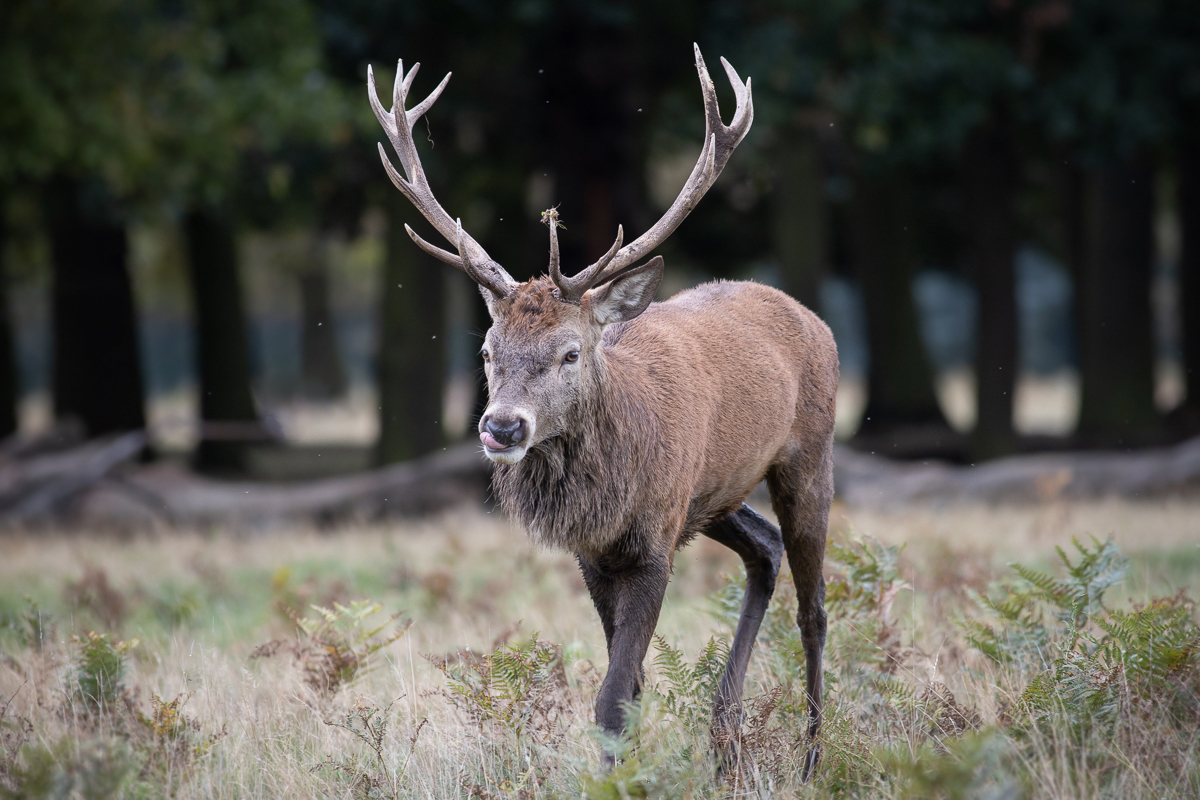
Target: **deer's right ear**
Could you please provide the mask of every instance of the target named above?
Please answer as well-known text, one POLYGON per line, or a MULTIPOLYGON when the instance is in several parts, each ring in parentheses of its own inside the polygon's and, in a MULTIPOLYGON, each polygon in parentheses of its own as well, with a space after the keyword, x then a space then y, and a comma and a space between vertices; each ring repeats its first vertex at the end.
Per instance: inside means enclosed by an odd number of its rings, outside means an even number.
POLYGON ((664 261, 661 256, 656 256, 645 264, 618 272, 616 277, 600 286, 587 292, 584 297, 588 301, 593 319, 601 325, 631 320, 643 313, 648 306, 652 302, 663 277, 664 261))

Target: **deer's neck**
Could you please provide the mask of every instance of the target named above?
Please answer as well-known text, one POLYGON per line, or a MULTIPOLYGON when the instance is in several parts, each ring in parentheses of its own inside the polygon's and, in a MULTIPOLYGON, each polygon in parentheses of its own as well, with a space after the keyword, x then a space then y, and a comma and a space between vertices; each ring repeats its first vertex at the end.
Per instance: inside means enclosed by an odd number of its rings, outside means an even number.
POLYGON ((630 383, 611 363, 577 408, 573 429, 535 445, 518 464, 496 466, 493 485, 505 510, 516 518, 540 544, 577 553, 600 552, 621 536, 629 525, 629 515, 653 445, 653 434, 645 428, 652 425, 630 383))

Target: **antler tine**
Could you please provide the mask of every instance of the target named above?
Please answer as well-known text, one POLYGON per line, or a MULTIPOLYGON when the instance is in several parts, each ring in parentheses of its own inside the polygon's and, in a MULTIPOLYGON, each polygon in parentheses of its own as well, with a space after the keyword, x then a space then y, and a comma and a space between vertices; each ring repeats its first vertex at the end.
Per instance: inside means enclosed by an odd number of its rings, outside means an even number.
POLYGON ((393 137, 393 132, 395 128, 395 120, 391 113, 384 108, 378 97, 372 66, 368 64, 368 81, 369 99, 371 107, 377 119, 388 134, 391 140, 393 137))
POLYGON ((748 132, 753 121, 753 110, 751 81, 749 77, 743 82, 733 66, 722 56, 720 60, 735 94, 736 104, 735 113, 728 128, 735 137, 732 147, 736 147, 748 132))
POLYGON ((457 256, 424 241, 409 229, 409 234, 421 248, 438 259, 464 270, 472 279, 501 297, 506 296, 517 283, 486 252, 471 236, 462 231, 461 222, 451 218, 434 197, 422 167, 412 134, 413 127, 437 100, 452 76, 449 72, 426 99, 409 111, 405 107, 409 90, 421 65, 417 62, 405 75, 403 61, 399 61, 393 91, 393 108, 389 111, 384 109, 378 97, 372 67, 368 67, 368 93, 372 108, 399 157, 405 174, 401 175, 391 163, 383 146, 379 144, 380 157, 386 172, 393 183, 447 241, 453 242, 458 250, 457 256))
MULTIPOLYGON (((405 98, 420 68, 420 63, 417 62, 404 78, 402 87, 405 98)), ((398 76, 404 75, 402 59, 398 61, 398 76)))
MULTIPOLYGON (((715 182, 736 147, 749 131, 753 121, 753 105, 750 78, 743 83, 734 68, 722 57, 721 62, 734 91, 736 102, 736 110, 729 126, 724 125, 721 118, 715 89, 698 46, 694 45, 696 67, 701 86, 705 112, 705 138, 699 158, 682 190, 662 218, 641 236, 626 246, 621 248, 593 275, 589 287, 601 284, 609 280, 620 270, 638 260, 662 243, 682 222, 715 182)), ((573 281, 583 277, 581 272, 573 281)))
POLYGON ((718 100, 714 84, 707 69, 706 64, 699 49, 698 44, 694 44, 694 50, 697 70, 700 82, 705 110, 706 134, 706 139, 722 126, 718 100))
POLYGON ((508 288, 499 283, 487 269, 481 269, 477 266, 450 252, 437 247, 428 242, 418 235, 409 225, 405 224, 405 229, 410 237, 423 251, 437 259, 464 272, 474 281, 501 296, 508 292, 508 288))
POLYGON ((557 210, 552 208, 543 213, 543 218, 547 221, 550 231, 550 247, 549 270, 552 280, 559 286, 561 292, 564 285, 564 278, 561 272, 559 243, 557 231, 558 225, 557 219, 558 215, 557 210))
POLYGON ((563 277, 557 269, 557 236, 552 237, 552 269, 551 276, 558 287, 563 298, 570 301, 578 301, 584 293, 594 286, 603 272, 618 252, 623 242, 623 226, 619 225, 616 238, 613 244, 605 254, 596 262, 589 266, 573 277, 563 277))
POLYGON ((466 269, 462 258, 441 248, 436 247, 422 238, 406 223, 404 227, 411 239, 423 250, 428 254, 441 261, 449 265, 466 272, 466 269))
MULTIPOLYGON (((406 112, 407 117, 410 127, 415 124, 418 119, 428 111, 440 96, 442 92, 448 83, 452 73, 448 73, 439 84, 430 94, 427 98, 411 110, 406 112)), ((413 67, 413 72, 415 72, 419 64, 413 67)))

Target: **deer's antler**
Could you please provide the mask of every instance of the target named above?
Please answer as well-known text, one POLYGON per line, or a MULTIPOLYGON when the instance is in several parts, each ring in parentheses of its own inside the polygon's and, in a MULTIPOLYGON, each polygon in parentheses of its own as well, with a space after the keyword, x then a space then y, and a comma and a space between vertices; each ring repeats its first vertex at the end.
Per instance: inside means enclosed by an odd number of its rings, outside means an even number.
POLYGON ((578 301, 587 290, 611 279, 621 270, 641 258, 662 243, 692 211, 716 180, 734 150, 750 129, 753 119, 753 108, 750 78, 743 83, 734 68, 722 57, 721 62, 735 93, 736 109, 730 125, 726 126, 722 123, 715 89, 698 46, 694 45, 696 64, 704 100, 706 125, 704 145, 698 160, 681 192, 661 219, 640 237, 622 248, 623 231, 619 225, 615 244, 599 260, 573 277, 562 276, 558 269, 557 258, 552 258, 551 274, 564 299, 578 301))
POLYGON ((400 175, 390 161, 381 142, 378 147, 382 162, 392 182, 446 240, 453 243, 458 251, 457 255, 437 247, 422 239, 406 224, 405 229, 419 247, 434 257, 463 271, 477 283, 487 288, 501 298, 511 292, 516 283, 500 265, 490 258, 484 249, 462 229, 461 220, 452 218, 438 203, 430 188, 418 156, 412 133, 413 126, 438 98, 452 76, 449 72, 427 98, 410 110, 405 110, 408 93, 420 66, 419 62, 405 75, 402 59, 398 63, 393 95, 393 105, 390 111, 384 109, 378 97, 372 67, 368 66, 368 85, 370 102, 375 115, 387 134, 400 160, 405 176, 400 175))

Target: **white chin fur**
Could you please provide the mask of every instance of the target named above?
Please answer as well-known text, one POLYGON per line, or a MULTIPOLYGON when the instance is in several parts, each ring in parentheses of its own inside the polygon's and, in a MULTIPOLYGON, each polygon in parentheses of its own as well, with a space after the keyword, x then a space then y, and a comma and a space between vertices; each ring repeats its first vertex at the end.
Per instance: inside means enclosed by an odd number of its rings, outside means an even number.
POLYGON ((523 458, 527 451, 527 446, 514 447, 515 448, 498 451, 493 451, 484 446, 484 452, 486 457, 494 463, 511 465, 517 463, 523 458))

